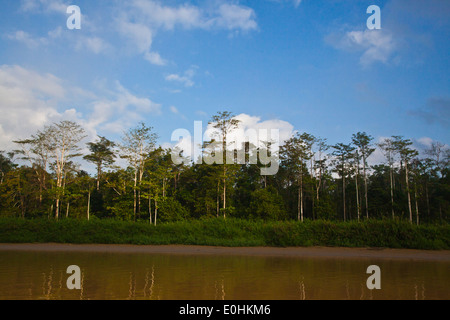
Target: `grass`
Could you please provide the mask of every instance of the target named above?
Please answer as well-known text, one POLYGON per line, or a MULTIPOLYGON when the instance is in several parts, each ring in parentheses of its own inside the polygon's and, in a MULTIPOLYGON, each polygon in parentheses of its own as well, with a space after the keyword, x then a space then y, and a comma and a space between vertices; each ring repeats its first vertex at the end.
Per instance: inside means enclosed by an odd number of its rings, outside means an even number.
POLYGON ((0 218, 0 243, 60 243, 83 244, 125 244, 148 245, 197 245, 239 247, 246 246, 296 247, 301 246, 363 247, 401 248, 432 250, 450 250, 450 228, 448 224, 442 225, 428 225, 416 226, 404 221, 380 220, 369 220, 361 223, 355 222, 307 221, 303 223, 291 221, 275 222, 252 221, 233 219, 218 219, 196 220, 162 224, 155 226, 142 222, 129 222, 114 220, 105 220, 95 219, 91 221, 66 219, 59 221, 43 219, 31 220, 0 218))

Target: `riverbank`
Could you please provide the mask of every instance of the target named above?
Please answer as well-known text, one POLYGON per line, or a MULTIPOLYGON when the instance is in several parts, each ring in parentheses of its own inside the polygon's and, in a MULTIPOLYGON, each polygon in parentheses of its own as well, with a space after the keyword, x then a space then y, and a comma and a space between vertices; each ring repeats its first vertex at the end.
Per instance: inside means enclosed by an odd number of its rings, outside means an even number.
POLYGON ((224 247, 324 247, 377 248, 431 250, 450 250, 450 225, 426 225, 416 226, 404 221, 378 220, 371 220, 359 223, 355 222, 306 221, 304 223, 291 221, 275 222, 252 221, 232 219, 214 219, 185 221, 154 226, 144 222, 128 222, 113 220, 101 220, 97 219, 90 221, 65 219, 60 221, 48 220, 0 219, 0 243, 35 243, 92 244, 149 245, 186 245, 224 247))
POLYGON ((62 252, 66 253, 75 252, 100 253, 136 254, 189 255, 211 255, 234 256, 253 256, 272 257, 295 258, 327 258, 360 259, 362 258, 373 259, 406 260, 415 261, 429 261, 450 262, 450 250, 431 251, 427 250, 397 249, 351 248, 307 247, 291 247, 285 248, 263 247, 223 247, 168 245, 156 246, 120 245, 79 245, 47 243, 45 244, 0 244, 0 252, 4 251, 25 252, 62 252))

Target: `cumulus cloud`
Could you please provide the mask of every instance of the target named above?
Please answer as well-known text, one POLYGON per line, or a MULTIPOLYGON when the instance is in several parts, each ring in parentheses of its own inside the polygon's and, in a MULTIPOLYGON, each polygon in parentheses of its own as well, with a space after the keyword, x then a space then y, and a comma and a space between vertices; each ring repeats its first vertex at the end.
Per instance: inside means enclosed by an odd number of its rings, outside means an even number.
POLYGON ((361 31, 351 31, 343 33, 335 33, 328 36, 325 41, 337 49, 353 52, 362 52, 362 55, 359 62, 364 66, 368 66, 376 62, 388 63, 393 56, 397 48, 397 44, 392 34, 384 29, 380 30, 367 30, 361 31))
POLYGON ((156 1, 134 0, 125 4, 120 11, 120 15, 116 17, 117 25, 117 29, 135 48, 138 54, 142 54, 146 60, 155 65, 166 65, 167 61, 162 58, 160 54, 152 49, 153 40, 157 33, 162 30, 173 30, 177 28, 188 30, 194 29, 209 30, 213 29, 246 32, 257 30, 258 26, 256 20, 256 15, 253 9, 239 4, 229 4, 223 3, 210 9, 206 9, 201 7, 189 4, 184 4, 176 6, 164 5, 156 1))
POLYGON ((69 85, 59 78, 49 74, 43 74, 17 66, 1 65, 0 70, 0 128, 0 150, 10 150, 14 148, 13 140, 27 138, 46 125, 63 120, 71 120, 80 123, 87 131, 89 138, 94 139, 98 130, 106 131, 110 133, 119 133, 136 122, 143 120, 147 114, 160 114, 161 106, 147 98, 136 96, 118 82, 116 82, 114 90, 110 90, 97 94, 69 85), (85 105, 89 107, 85 109, 73 107, 73 105, 85 105))
POLYGON ((0 118, 0 126, 2 133, 0 136, 0 149, 7 149, 12 146, 12 139, 25 138, 48 123, 61 118, 64 115, 58 111, 57 107, 58 101, 64 98, 67 93, 61 80, 54 76, 49 74, 42 75, 18 66, 6 66, 0 66, 0 112, 2 116, 0 118))
POLYGON ((234 4, 222 4, 218 9, 218 16, 208 21, 208 23, 219 28, 222 28, 230 30, 236 30, 247 31, 256 30, 258 27, 257 23, 255 19, 256 15, 253 9, 234 4))
MULTIPOLYGON (((271 137, 271 130, 278 130, 279 141, 280 145, 282 144, 292 136, 294 132, 294 126, 285 120, 273 119, 262 121, 261 117, 245 114, 241 114, 234 117, 240 121, 238 128, 229 132, 227 138, 227 142, 230 149, 241 148, 243 142, 246 141, 254 142, 257 147, 263 147, 266 140, 273 140, 274 137, 271 137), (252 133, 256 133, 255 137, 252 133)), ((191 139, 185 137, 172 144, 172 147, 183 151, 183 156, 189 157, 193 154, 194 148, 194 137, 193 128, 186 128, 187 131, 191 132, 191 139)), ((211 141, 211 139, 221 140, 220 133, 213 126, 213 124, 209 124, 205 127, 203 124, 203 131, 202 135, 203 141, 211 141)))

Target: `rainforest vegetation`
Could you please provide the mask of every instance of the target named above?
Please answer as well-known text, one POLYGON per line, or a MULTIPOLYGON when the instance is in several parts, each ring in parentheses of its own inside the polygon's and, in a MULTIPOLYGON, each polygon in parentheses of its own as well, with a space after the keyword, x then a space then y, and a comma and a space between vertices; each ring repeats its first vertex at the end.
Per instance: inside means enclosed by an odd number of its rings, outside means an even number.
MULTIPOLYGON (((132 223, 143 222, 154 225, 210 219, 237 219, 236 221, 303 223, 318 221, 362 223, 372 220, 387 220, 400 221, 413 225, 447 225, 450 215, 450 176, 449 165, 450 149, 440 142, 434 142, 425 150, 416 151, 411 140, 401 136, 395 136, 377 141, 366 132, 357 132, 347 141, 331 145, 323 138, 306 133, 296 133, 279 147, 279 169, 277 175, 265 176, 260 175, 261 164, 175 164, 171 157, 171 150, 158 147, 158 136, 152 127, 142 123, 124 133, 121 140, 114 142, 103 136, 85 144, 85 131, 78 123, 62 121, 43 128, 27 139, 14 141, 17 150, 0 153, 0 217, 7 218, 62 220, 98 220, 113 219, 132 223), (378 164, 370 161, 376 150, 384 157, 378 164), (89 173, 79 164, 88 161, 96 170, 89 173), (119 160, 127 165, 117 166, 119 160)), ((226 132, 239 124, 230 112, 220 112, 210 120, 226 136, 226 132)), ((208 150, 208 143, 204 143, 203 148, 208 150)), ((228 144, 224 138, 224 148, 228 144)))

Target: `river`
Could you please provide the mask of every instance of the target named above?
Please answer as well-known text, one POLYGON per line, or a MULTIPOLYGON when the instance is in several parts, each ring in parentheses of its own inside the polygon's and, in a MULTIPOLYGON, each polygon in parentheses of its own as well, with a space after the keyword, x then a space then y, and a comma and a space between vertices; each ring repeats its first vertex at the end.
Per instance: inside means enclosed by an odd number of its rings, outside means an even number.
POLYGON ((0 245, 0 300, 14 299, 87 300, 223 300, 296 300, 337 299, 341 300, 394 299, 418 300, 427 299, 450 300, 450 252, 391 251, 358 249, 301 249, 239 248, 163 247, 101 246, 18 245, 0 245), (366 283, 369 276, 366 269, 372 265, 379 266, 381 273, 381 290, 369 290, 366 283), (66 269, 73 264, 80 267, 80 290, 69 290, 66 283, 70 276, 66 269))

